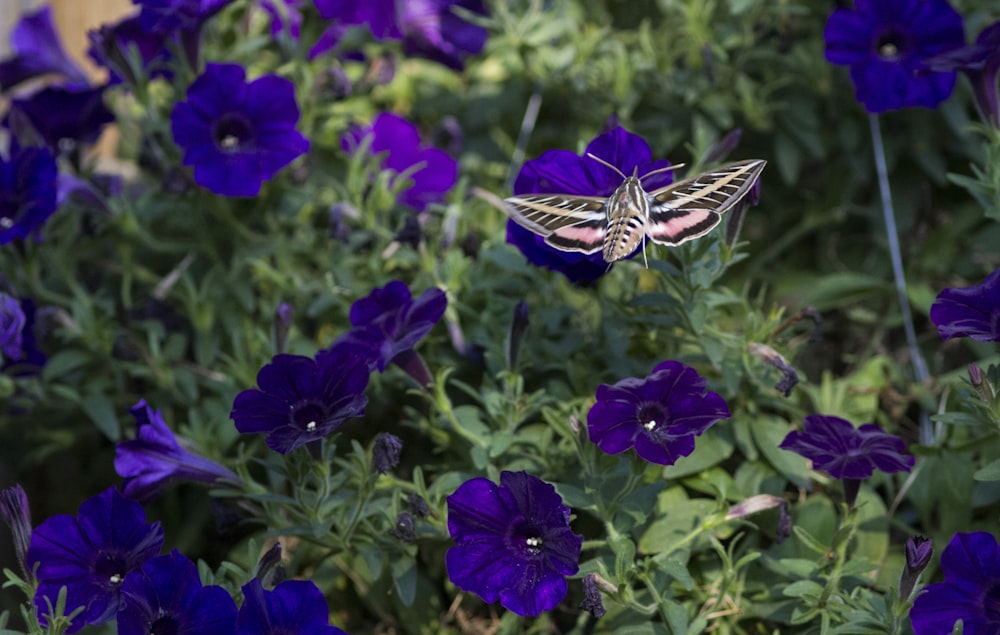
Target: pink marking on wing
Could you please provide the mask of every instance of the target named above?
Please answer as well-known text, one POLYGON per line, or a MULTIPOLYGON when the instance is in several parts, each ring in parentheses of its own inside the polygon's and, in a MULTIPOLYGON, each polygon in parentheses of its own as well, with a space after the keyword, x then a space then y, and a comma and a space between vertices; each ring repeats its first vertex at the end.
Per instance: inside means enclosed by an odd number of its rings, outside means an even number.
POLYGON ((575 241, 587 244, 593 244, 602 242, 605 234, 605 228, 601 227, 587 226, 568 226, 558 229, 553 233, 557 236, 566 240, 575 241))
POLYGON ((716 214, 707 210, 691 210, 686 212, 683 216, 672 218, 666 221, 651 224, 650 229, 650 233, 655 236, 664 236, 672 238, 681 234, 686 230, 704 223, 716 214))

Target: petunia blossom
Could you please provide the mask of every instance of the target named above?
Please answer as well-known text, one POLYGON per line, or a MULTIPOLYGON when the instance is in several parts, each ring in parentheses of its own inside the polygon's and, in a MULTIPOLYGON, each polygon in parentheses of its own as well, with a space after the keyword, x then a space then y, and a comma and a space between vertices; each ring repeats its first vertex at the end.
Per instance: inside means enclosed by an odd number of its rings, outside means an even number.
POLYGON ((0 90, 5 91, 16 85, 39 76, 53 74, 61 76, 64 80, 74 84, 82 85, 88 83, 86 72, 66 53, 53 23, 51 7, 46 3, 33 12, 25 12, 10 34, 10 45, 15 55, 0 62, 0 90))
POLYGON ((910 612, 911 624, 915 635, 935 635, 953 632, 953 628, 958 619, 963 621, 963 632, 967 635, 986 635, 1000 632, 1000 612, 996 611, 1000 603, 1000 547, 995 536, 987 532, 956 533, 942 553, 940 565, 945 581, 926 586, 917 597, 910 612))
POLYGON ((134 4, 139 5, 141 9, 140 18, 142 27, 145 31, 155 33, 168 33, 178 31, 188 31, 196 29, 206 20, 212 17, 234 0, 132 0, 134 4))
POLYGON ((778 446, 782 449, 794 452, 812 461, 814 469, 823 471, 838 479, 866 479, 871 477, 876 469, 885 473, 908 472, 916 461, 913 456, 903 454, 905 445, 900 438, 885 432, 876 424, 866 424, 857 428, 847 420, 835 416, 811 415, 804 418, 803 430, 792 430, 778 446))
POLYGON ((980 342, 993 342, 1000 341, 1000 268, 996 268, 981 284, 968 287, 943 289, 938 295, 930 310, 930 317, 944 340, 960 337, 969 337, 980 342))
POLYGON ((0 245, 36 234, 56 210, 58 168, 54 157, 47 149, 30 147, 22 148, 14 147, 8 160, 0 158, 0 245))
POLYGON ((0 355, 5 359, 15 361, 21 359, 23 352, 23 335, 26 319, 20 303, 17 299, 0 291, 0 355))
POLYGON ((265 590, 259 579, 255 578, 242 587, 244 601, 238 612, 236 635, 276 635, 285 634, 334 635, 347 635, 344 631, 329 624, 329 608, 323 594, 314 582, 306 580, 287 580, 280 583, 272 590, 265 590))
POLYGON ((174 74, 168 65, 172 58, 168 45, 172 38, 169 34, 151 32, 143 29, 141 17, 137 14, 125 18, 115 23, 102 25, 97 29, 88 32, 89 47, 87 53, 92 60, 109 71, 109 84, 119 84, 123 82, 133 85, 139 83, 140 79, 151 79, 159 77, 171 78, 174 74))
POLYGON ((552 609, 562 601, 567 592, 566 577, 577 573, 583 537, 573 533, 569 525, 570 513, 553 486, 525 472, 505 472, 501 473, 499 486, 486 478, 474 478, 465 482, 447 499, 449 532, 456 545, 446 553, 446 567, 450 579, 459 588, 474 593, 490 604, 499 600, 502 606, 519 615, 534 616, 552 609))
POLYGON ((16 111, 23 115, 34 130, 54 153, 75 149, 79 144, 91 144, 97 141, 105 126, 114 122, 115 118, 104 102, 104 86, 89 87, 67 86, 49 86, 26 97, 12 100, 12 111, 16 111))
POLYGON ((984 119, 1000 129, 1000 95, 998 91, 997 77, 1000 72, 1000 19, 982 30, 974 43, 925 60, 924 65, 929 70, 939 72, 964 72, 972 84, 977 105, 984 119))

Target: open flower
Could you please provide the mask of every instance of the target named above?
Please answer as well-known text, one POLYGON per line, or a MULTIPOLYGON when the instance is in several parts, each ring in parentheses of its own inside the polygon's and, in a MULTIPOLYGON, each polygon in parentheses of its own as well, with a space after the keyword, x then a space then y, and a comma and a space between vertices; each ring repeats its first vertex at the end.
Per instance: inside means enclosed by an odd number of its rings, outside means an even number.
POLYGON ((0 159, 0 246, 18 238, 24 239, 40 229, 56 209, 57 181, 58 171, 54 156, 44 148, 13 148, 9 160, 0 159))
POLYGON ((24 14, 10 34, 10 44, 15 56, 0 62, 0 90, 6 90, 22 82, 42 75, 57 74, 73 84, 88 84, 86 72, 65 52, 52 20, 51 6, 45 4, 36 11, 24 14))
POLYGON ((24 98, 12 100, 12 109, 20 112, 52 151, 57 153, 61 151, 75 148, 78 144, 90 144, 97 141, 106 125, 115 122, 115 116, 104 103, 104 86, 90 87, 66 86, 49 86, 24 98))
POLYGON ((174 140, 184 150, 184 164, 194 166, 194 181, 215 193, 226 196, 254 196, 259 193, 262 183, 309 149, 309 141, 294 128, 299 118, 292 81, 273 75, 266 75, 247 83, 244 68, 237 64, 208 63, 204 72, 188 87, 187 100, 176 104, 171 115, 171 124, 174 140))
POLYGON ((126 498, 113 487, 81 503, 77 516, 63 515, 52 516, 40 524, 33 532, 27 558, 29 569, 37 565, 38 590, 34 602, 44 625, 49 603, 54 607, 61 587, 67 587, 66 615, 82 606, 85 610, 73 620, 69 633, 77 632, 85 625, 98 625, 113 619, 120 608, 122 583, 127 576, 159 553, 164 539, 161 523, 146 524, 144 510, 139 503, 126 498))
POLYGON ((938 295, 930 310, 930 317, 944 341, 957 337, 968 337, 981 342, 1000 341, 1000 267, 991 273, 982 284, 969 287, 944 289, 938 295))
POLYGON ((499 486, 485 478, 474 478, 464 483, 447 499, 449 533, 458 546, 450 548, 446 555, 447 572, 452 582, 461 589, 477 594, 488 603, 500 601, 501 605, 519 615, 534 616, 553 608, 566 596, 566 577, 577 572, 583 536, 574 534, 569 525, 570 512, 552 486, 526 472, 501 472, 499 486))
POLYGON ((267 446, 279 454, 285 454, 307 443, 321 439, 338 429, 348 419, 363 415, 367 399, 364 392, 369 380, 370 372, 365 360, 343 347, 336 347, 317 360, 298 355, 278 354, 257 375, 258 388, 246 390, 236 396, 230 416, 242 434, 265 433, 267 446))
POLYGON ((169 484, 179 481, 193 481, 211 484, 221 480, 239 482, 238 476, 218 463, 192 453, 183 448, 176 437, 164 421, 159 411, 155 411, 142 400, 130 409, 136 424, 136 438, 116 444, 115 468, 118 474, 124 478, 123 493, 131 499, 146 502, 158 497, 169 484))
POLYGON ((694 369, 676 361, 665 361, 655 367, 649 376, 642 379, 629 377, 611 385, 601 385, 597 391, 597 401, 588 413, 587 422, 590 439, 606 453, 617 454, 633 446, 638 456, 652 463, 671 465, 694 450, 695 439, 718 421, 730 417, 728 406, 719 394, 706 390, 707 382, 694 369))
MULTIPOLYGON (((651 161, 651 150, 645 139, 618 126, 591 140, 582 156, 566 150, 549 150, 537 158, 525 162, 512 186, 515 195, 538 193, 571 194, 586 196, 608 197, 621 185, 622 179, 617 173, 586 155, 592 154, 616 166, 625 174, 632 174, 637 170, 640 175, 671 165, 667 160, 651 161)), ((558 250, 544 242, 544 238, 519 225, 512 220, 507 221, 507 242, 516 246, 532 264, 560 272, 572 282, 591 282, 603 276, 610 268, 600 251, 589 255, 558 250)), ((653 190, 672 183, 672 174, 667 170, 643 180, 644 189, 653 190)))
POLYGON ((144 564, 140 570, 129 575, 122 586, 123 603, 117 619, 118 635, 149 635, 163 633, 182 635, 234 635, 236 627, 236 606, 230 594, 220 586, 203 586, 194 563, 174 548, 169 554, 157 557, 144 564))
POLYGON ((313 581, 295 580, 283 581, 270 591, 264 589, 259 579, 255 578, 242 587, 244 601, 238 612, 236 635, 276 635, 280 634, 347 635, 344 631, 329 624, 329 608, 323 594, 313 581))
POLYGON ((369 127, 356 127, 345 134, 341 141, 343 148, 350 154, 357 152, 364 139, 371 138, 367 151, 374 155, 385 153, 381 163, 382 169, 394 171, 397 175, 405 173, 407 179, 413 183, 398 193, 396 201, 419 212, 424 210, 431 204, 441 202, 457 181, 458 167, 457 162, 441 149, 425 146, 421 142, 419 132, 415 125, 397 114, 385 112, 377 115, 369 127))
POLYGON ((995 127, 1000 128, 1000 97, 998 93, 997 78, 1000 73, 1000 21, 996 21, 981 31, 974 43, 934 57, 925 61, 925 67, 932 71, 943 72, 963 71, 972 83, 977 105, 983 117, 995 127))
POLYGON ((914 635, 936 635, 942 633, 951 633, 956 622, 962 620, 965 634, 986 634, 1000 632, 1000 612, 996 611, 1000 603, 1000 548, 995 537, 987 532, 957 533, 942 552, 940 565, 945 581, 926 586, 916 599, 910 614, 914 635))
POLYGON ((840 8, 831 15, 825 28, 826 58, 830 63, 849 66, 858 101, 872 114, 912 106, 935 107, 952 93, 956 79, 955 72, 927 73, 923 67, 924 60, 964 44, 964 29, 961 15, 944 0, 856 0, 854 9, 840 8))

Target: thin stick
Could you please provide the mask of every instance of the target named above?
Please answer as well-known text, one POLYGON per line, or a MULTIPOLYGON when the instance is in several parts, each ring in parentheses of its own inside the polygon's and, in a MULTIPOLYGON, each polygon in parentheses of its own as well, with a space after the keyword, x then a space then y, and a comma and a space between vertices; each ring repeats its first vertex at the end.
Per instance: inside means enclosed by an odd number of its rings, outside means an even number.
POLYGON ((521 127, 511 161, 506 189, 511 190, 524 158, 528 141, 537 121, 542 99, 541 86, 537 84, 527 104, 521 127))

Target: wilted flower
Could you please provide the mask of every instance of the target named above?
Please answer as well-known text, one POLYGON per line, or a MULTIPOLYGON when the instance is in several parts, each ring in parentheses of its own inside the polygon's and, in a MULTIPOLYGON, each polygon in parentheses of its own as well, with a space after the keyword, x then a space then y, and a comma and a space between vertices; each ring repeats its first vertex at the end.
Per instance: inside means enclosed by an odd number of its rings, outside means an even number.
POLYGON ((115 116, 104 104, 104 86, 90 87, 50 86, 24 98, 12 100, 12 109, 22 113, 47 146, 55 152, 75 149, 78 144, 90 144, 96 142, 106 125, 114 122, 115 116))
POLYGON ((484 477, 467 480, 447 499, 449 533, 458 546, 450 548, 446 555, 447 572, 452 582, 461 589, 474 593, 490 604, 499 600, 502 606, 519 615, 534 616, 553 608, 566 596, 566 577, 577 572, 583 537, 573 533, 569 525, 570 512, 552 486, 526 472, 501 472, 499 486, 484 477))
POLYGON ((273 75, 265 75, 247 83, 245 71, 241 65, 208 63, 204 72, 188 87, 187 100, 176 104, 171 115, 171 124, 174 140, 184 151, 184 164, 194 166, 194 181, 215 193, 226 196, 254 196, 258 194, 262 183, 270 179, 280 170, 309 149, 309 140, 294 129, 299 117, 292 81, 273 75))
POLYGON ((230 416, 239 431, 244 434, 265 433, 267 446, 279 454, 285 454, 307 443, 321 439, 333 432, 348 419, 363 415, 367 399, 364 393, 371 373, 363 360, 341 347, 336 347, 317 360, 297 355, 278 354, 257 375, 258 388, 246 390, 236 396, 230 416))
POLYGON ((606 612, 598 585, 596 575, 592 573, 583 577, 584 599, 580 604, 580 608, 590 613, 593 618, 598 619, 604 616, 606 612))
POLYGON ((830 16, 825 29, 826 58, 830 63, 849 66, 858 101, 872 114, 913 106, 934 108, 951 94, 956 80, 955 72, 937 73, 923 73, 923 61, 964 44, 964 29, 961 15, 944 0, 856 0, 854 9, 839 8, 830 16))
POLYGON ((59 515, 48 518, 33 531, 27 558, 29 570, 37 565, 38 590, 34 601, 44 626, 49 603, 54 607, 61 587, 67 587, 66 615, 82 606, 85 610, 74 619, 68 632, 73 633, 88 625, 98 625, 113 619, 118 612, 121 601, 121 586, 127 576, 159 553, 163 543, 163 530, 159 523, 146 524, 144 510, 139 503, 126 498, 113 487, 81 503, 77 516, 59 515))
POLYGON ((23 578, 29 581, 33 579, 33 573, 29 570, 26 559, 31 539, 32 532, 29 503, 25 492, 21 485, 17 484, 11 487, 0 490, 0 511, 13 539, 15 553, 23 578))
POLYGON ((422 518, 426 517, 430 514, 430 510, 428 504, 420 495, 415 492, 411 492, 407 498, 407 503, 411 508, 416 516, 422 518))
POLYGON ((6 90, 22 82, 42 75, 57 74, 73 84, 88 84, 86 72, 65 52, 52 20, 51 7, 46 4, 35 11, 25 13, 10 34, 10 46, 15 55, 0 63, 0 90, 6 90))
POLYGON ((945 581, 926 586, 916 599, 909 615, 915 635, 935 635, 952 632, 955 622, 963 620, 964 633, 982 635, 1000 632, 1000 614, 995 607, 1000 606, 1000 548, 995 537, 987 532, 957 533, 942 552, 940 565, 945 581))
POLYGON ((587 420, 590 439, 606 453, 617 454, 633 446, 638 456, 648 461, 664 465, 671 465, 694 450, 696 438, 717 422, 730 416, 729 410, 723 398, 716 393, 706 390, 707 381, 692 368, 675 361, 665 361, 655 367, 649 376, 642 379, 629 377, 611 385, 600 385, 596 395, 597 401, 588 413, 587 420))
POLYGON ((8 160, 0 159, 0 246, 18 238, 23 239, 40 229, 56 209, 57 183, 58 169, 54 158, 50 152, 43 148, 18 148, 14 147, 8 160))
POLYGON ((389 530, 390 535, 394 536, 401 541, 410 543, 416 541, 415 518, 410 512, 402 511, 397 516, 393 528, 389 530))
POLYGON ((221 465, 204 457, 193 454, 182 447, 177 438, 166 424, 159 411, 155 411, 142 400, 130 409, 136 424, 136 439, 116 443, 115 471, 124 478, 123 493, 129 498, 142 502, 147 502, 159 496, 169 484, 179 481, 194 481, 212 484, 219 480, 238 482, 242 479, 221 465))
POLYGON ((123 603, 117 619, 119 635, 149 635, 161 633, 173 633, 179 635, 233 635, 236 630, 236 606, 230 594, 220 586, 203 586, 196 565, 174 548, 169 554, 154 558, 126 578, 122 588, 123 603))
POLYGON ((944 289, 938 295, 930 310, 930 317, 944 341, 957 337, 968 337, 981 342, 1000 341, 1000 267, 991 273, 982 284, 969 287, 944 289))
POLYGON ((397 175, 405 173, 406 178, 413 183, 398 193, 397 201, 417 211, 423 211, 431 204, 441 202, 457 180, 458 169, 457 162, 443 150, 422 145, 417 127, 402 117, 393 113, 384 112, 377 115, 370 126, 354 128, 344 135, 341 141, 342 147, 351 154, 358 151, 365 139, 371 138, 366 150, 373 155, 385 153, 381 161, 381 169, 394 171, 397 175))
MULTIPOLYGON (((582 156, 566 150, 549 150, 537 158, 524 163, 513 185, 513 194, 553 193, 608 197, 621 185, 622 178, 611 169, 586 155, 592 154, 614 165, 626 174, 633 174, 637 169, 639 176, 669 166, 671 162, 664 160, 651 161, 651 150, 646 140, 618 126, 591 140, 582 156)), ((560 272, 572 282, 590 282, 603 276, 610 268, 600 252, 588 255, 557 250, 544 242, 544 238, 519 225, 512 220, 507 221, 507 242, 516 246, 532 264, 560 272)), ((649 191, 671 184, 672 176, 668 170, 643 179, 643 186, 649 191)))
POLYGON ((380 433, 376 437, 373 443, 372 456, 372 466, 374 470, 381 474, 386 474, 391 470, 398 465, 403 445, 401 440, 395 435, 388 433, 380 433))
POLYGON ((242 587, 244 600, 237 617, 236 635, 276 635, 280 634, 347 635, 343 630, 329 625, 329 610, 325 597, 313 581, 289 580, 282 582, 270 591, 264 589, 259 579, 255 578, 242 587))

